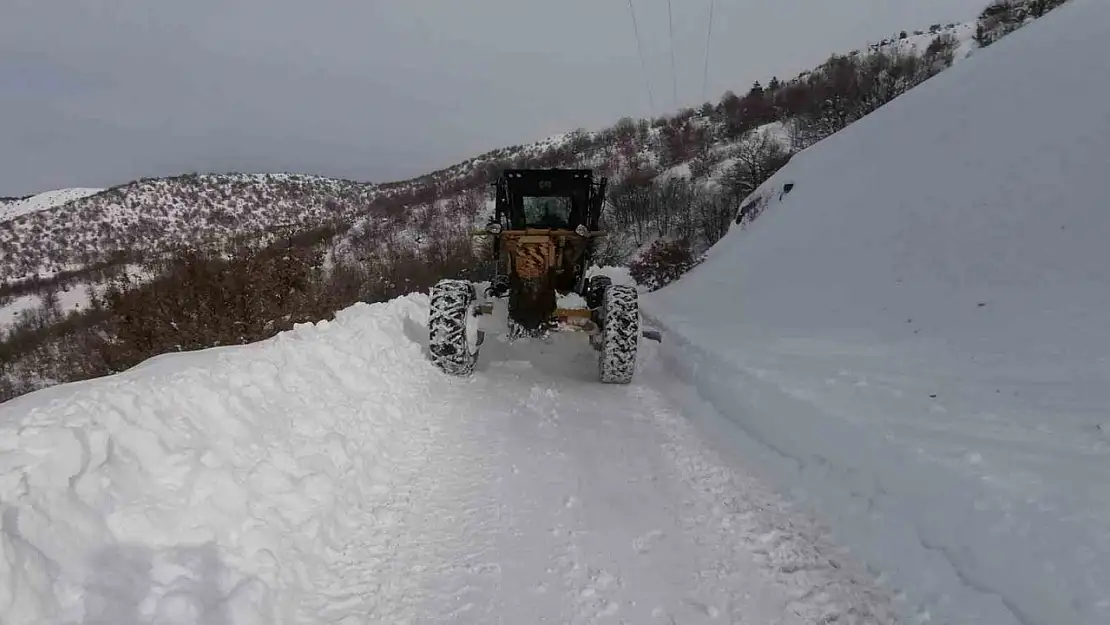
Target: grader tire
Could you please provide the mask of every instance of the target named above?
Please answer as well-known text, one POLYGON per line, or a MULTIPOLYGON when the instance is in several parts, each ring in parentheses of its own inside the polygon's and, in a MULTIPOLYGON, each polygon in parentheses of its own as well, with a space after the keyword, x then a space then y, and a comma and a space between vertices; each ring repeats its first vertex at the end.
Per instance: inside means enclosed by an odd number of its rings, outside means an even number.
POLYGON ((630 384, 635 371, 640 333, 640 322, 638 306, 638 294, 634 287, 623 285, 610 285, 605 289, 602 306, 603 320, 601 332, 599 365, 601 382, 608 384, 630 384))
POLYGON ((429 349, 433 363, 441 370, 449 375, 466 376, 473 372, 478 356, 477 319, 475 315, 477 300, 474 287, 470 282, 461 280, 442 280, 431 288, 429 323, 429 349))
POLYGON ((605 291, 612 283, 611 277, 601 275, 595 275, 590 278, 586 290, 586 299, 588 307, 592 309, 597 309, 602 305, 605 291))

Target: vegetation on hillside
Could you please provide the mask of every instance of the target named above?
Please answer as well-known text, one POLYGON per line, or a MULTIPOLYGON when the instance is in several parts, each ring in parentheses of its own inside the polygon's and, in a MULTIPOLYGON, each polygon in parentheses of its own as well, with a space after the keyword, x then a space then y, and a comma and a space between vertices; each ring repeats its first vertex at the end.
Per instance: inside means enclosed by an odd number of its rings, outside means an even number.
POLYGON ((999 39, 1065 3, 1068 0, 994 0, 982 11, 977 21, 975 40, 980 47, 987 47, 999 39))

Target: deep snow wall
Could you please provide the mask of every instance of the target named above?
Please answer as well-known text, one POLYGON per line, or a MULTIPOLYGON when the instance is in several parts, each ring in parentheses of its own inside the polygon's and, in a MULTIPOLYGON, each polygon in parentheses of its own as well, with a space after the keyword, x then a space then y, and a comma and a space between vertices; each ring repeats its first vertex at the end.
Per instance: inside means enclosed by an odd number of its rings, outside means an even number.
POLYGON ((1110 220, 1105 182, 1110 163, 1110 2, 1074 0, 804 152, 763 186, 767 211, 745 231, 734 231, 711 250, 706 262, 674 284, 644 299, 644 312, 667 330, 664 345, 673 365, 737 428, 754 456, 800 497, 813 504, 838 533, 907 595, 907 614, 934 622, 1095 625, 1110 622, 1110 332, 1104 317, 1110 306, 1110 220))
POLYGON ((244 623, 337 622, 348 613, 373 614, 387 622, 404 622, 399 601, 419 580, 391 569, 420 554, 401 522, 415 507, 412 478, 426 471, 428 450, 435 441, 454 442, 442 425, 442 416, 457 409, 411 334, 426 321, 427 295, 415 294, 380 304, 359 304, 338 312, 334 320, 303 325, 262 342, 159 356, 114 376, 52 387, 0 404, 0 619, 5 623, 244 623), (412 411, 413 397, 432 398, 412 411))

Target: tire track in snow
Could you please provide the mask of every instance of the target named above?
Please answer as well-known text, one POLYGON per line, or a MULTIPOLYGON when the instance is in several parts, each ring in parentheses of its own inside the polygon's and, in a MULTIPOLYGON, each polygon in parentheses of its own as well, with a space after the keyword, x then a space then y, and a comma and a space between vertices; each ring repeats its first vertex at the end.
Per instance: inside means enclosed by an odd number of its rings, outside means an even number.
MULTIPOLYGON (((777 583, 790 589, 786 609, 806 622, 823 623, 893 623, 897 621, 883 593, 843 551, 826 542, 826 533, 799 512, 793 510, 753 476, 744 474, 729 466, 711 450, 699 442, 699 435, 691 425, 671 410, 664 408, 651 412, 652 421, 666 436, 665 452, 690 489, 690 522, 715 532, 723 544, 728 545, 718 562, 719 569, 733 575, 736 563, 751 555, 773 575, 777 583)), ((646 404, 667 404, 655 390, 637 389, 646 404)))
POLYGON ((893 623, 884 595, 851 569, 848 558, 821 544, 818 530, 801 522, 761 484, 715 457, 665 397, 650 388, 663 373, 651 365, 654 353, 645 349, 648 365, 632 387, 602 386, 591 380, 592 353, 571 335, 508 345, 489 342, 476 378, 465 383, 469 394, 458 412, 472 438, 490 475, 483 498, 498 502, 496 519, 481 510, 471 521, 494 543, 482 542, 482 557, 498 560, 499 577, 488 582, 479 602, 440 596, 445 606, 436 610, 451 622, 534 622, 544 617, 567 623, 640 622, 893 623), (466 619, 448 609, 450 604, 466 610, 466 619))

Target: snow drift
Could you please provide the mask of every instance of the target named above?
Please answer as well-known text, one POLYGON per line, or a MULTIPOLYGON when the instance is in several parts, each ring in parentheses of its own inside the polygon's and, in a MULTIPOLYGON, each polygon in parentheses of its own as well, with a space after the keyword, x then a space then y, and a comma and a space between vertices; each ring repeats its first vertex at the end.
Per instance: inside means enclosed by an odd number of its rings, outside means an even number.
POLYGON ((1110 2, 1075 0, 919 87, 797 157, 756 193, 767 211, 744 231, 732 231, 697 269, 645 301, 645 311, 670 331, 665 342, 671 360, 719 410, 738 424, 751 454, 757 454, 910 599, 907 609, 943 622, 1038 625, 1110 623, 1110 324, 1110 254, 1106 183, 1110 154, 1110 64, 1110 2))
MULTIPOLYGON (((312 600, 310 593, 336 587, 336 560, 362 570, 364 579, 395 549, 373 531, 396 522, 386 503, 397 496, 391 482, 420 469, 428 437, 427 416, 398 410, 411 393, 429 392, 426 378, 410 371, 423 362, 420 344, 405 339, 405 320, 423 312, 416 302, 400 299, 384 314, 367 314, 363 305, 339 314, 335 322, 304 327, 259 344, 158 357, 118 376, 43 390, 0 406, 0 501, 4 501, 0 543, 0 610, 6 622, 97 623, 180 622, 275 623, 305 613, 324 617, 337 606, 312 600), (414 381, 400 390, 391 381, 409 374, 414 381), (339 553, 359 534, 358 553, 339 553)), ((350 600, 331 595, 338 606, 350 600)))

